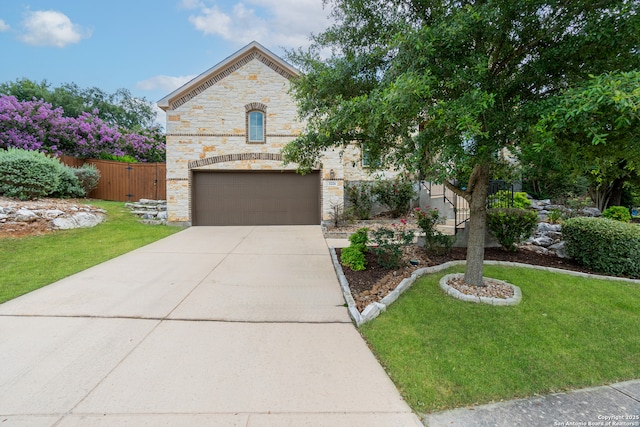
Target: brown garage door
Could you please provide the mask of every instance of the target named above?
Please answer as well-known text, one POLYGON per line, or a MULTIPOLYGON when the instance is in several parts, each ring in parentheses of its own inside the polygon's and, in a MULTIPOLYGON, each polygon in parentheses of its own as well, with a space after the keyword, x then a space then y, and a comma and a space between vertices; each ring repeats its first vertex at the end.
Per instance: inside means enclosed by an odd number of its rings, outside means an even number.
POLYGON ((207 226, 212 225, 297 225, 320 224, 320 176, 318 171, 303 175, 287 171, 244 171, 240 172, 224 171, 194 171, 192 201, 193 225, 207 226))

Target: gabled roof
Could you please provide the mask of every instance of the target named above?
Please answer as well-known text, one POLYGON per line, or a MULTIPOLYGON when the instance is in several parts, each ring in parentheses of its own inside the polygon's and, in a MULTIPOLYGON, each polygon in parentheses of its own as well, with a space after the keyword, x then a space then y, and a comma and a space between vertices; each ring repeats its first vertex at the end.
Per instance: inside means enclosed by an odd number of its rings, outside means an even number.
POLYGON ((162 110, 174 109, 180 106, 223 79, 252 60, 256 59, 262 62, 279 74, 288 79, 299 75, 301 73, 292 66, 257 42, 253 41, 235 53, 213 67, 198 76, 160 100, 157 103, 162 110))

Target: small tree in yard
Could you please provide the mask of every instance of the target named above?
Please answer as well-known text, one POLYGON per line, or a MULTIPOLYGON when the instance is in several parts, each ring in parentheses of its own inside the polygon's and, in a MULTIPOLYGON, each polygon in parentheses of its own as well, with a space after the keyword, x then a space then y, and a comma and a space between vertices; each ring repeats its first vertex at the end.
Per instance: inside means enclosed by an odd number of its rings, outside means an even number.
POLYGON ((502 165, 501 152, 530 141, 527 135, 542 113, 545 101, 566 88, 587 80, 590 74, 601 74, 610 70, 630 71, 640 65, 638 29, 640 25, 640 5, 637 1, 621 0, 598 2, 587 0, 564 1, 516 0, 489 2, 480 1, 418 0, 327 0, 336 23, 323 33, 312 37, 312 46, 306 51, 290 52, 289 59, 305 73, 292 84, 301 117, 307 124, 303 134, 284 148, 285 161, 297 162, 302 170, 310 170, 326 148, 359 144, 381 168, 390 163, 443 184, 469 202, 471 214, 465 282, 483 287, 484 240, 486 225, 486 204, 489 180, 502 165), (323 52, 333 52, 328 59, 321 58, 323 52))

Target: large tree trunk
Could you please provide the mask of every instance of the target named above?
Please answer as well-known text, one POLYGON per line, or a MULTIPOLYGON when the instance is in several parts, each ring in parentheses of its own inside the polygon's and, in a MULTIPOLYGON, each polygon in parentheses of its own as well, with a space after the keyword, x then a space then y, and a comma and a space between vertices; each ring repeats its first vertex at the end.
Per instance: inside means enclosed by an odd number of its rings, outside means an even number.
POLYGON ((593 186, 588 189, 589 195, 595 206, 597 208, 602 211, 609 205, 609 201, 611 196, 611 186, 607 184, 601 184, 597 186, 593 186))
POLYGON ((473 187, 468 188, 471 192, 470 209, 469 234, 467 248, 467 261, 464 279, 467 284, 478 286, 484 286, 483 277, 483 271, 484 251, 486 227, 486 205, 489 182, 489 165, 475 165, 472 176, 475 177, 472 183, 473 187))
POLYGON ((605 208, 612 206, 620 206, 622 202, 622 196, 624 183, 624 179, 616 179, 613 183, 611 187, 611 195, 605 208))

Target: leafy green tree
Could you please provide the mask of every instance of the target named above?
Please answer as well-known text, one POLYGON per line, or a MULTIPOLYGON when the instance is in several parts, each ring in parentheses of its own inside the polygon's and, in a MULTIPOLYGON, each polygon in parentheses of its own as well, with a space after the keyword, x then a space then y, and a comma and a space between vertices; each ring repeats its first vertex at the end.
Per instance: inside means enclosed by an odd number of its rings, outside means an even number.
POLYGON ((640 136, 637 131, 640 127, 640 70, 630 72, 612 72, 595 76, 551 99, 552 110, 543 117, 538 125, 538 129, 542 131, 544 143, 538 145, 538 151, 546 151, 550 149, 560 150, 571 166, 589 179, 589 195, 599 209, 620 205, 625 184, 640 184, 640 136))
POLYGON ((45 80, 39 83, 30 80, 25 78, 18 79, 14 82, 9 82, 0 84, 0 94, 10 95, 15 97, 20 101, 45 100, 46 102, 50 102, 52 92, 50 88, 50 84, 45 80))
POLYGON ((503 149, 516 147, 539 117, 542 101, 565 88, 596 74, 614 69, 629 70, 638 67, 639 2, 628 0, 601 1, 585 0, 563 1, 523 0, 327 0, 336 23, 323 33, 313 36, 310 49, 290 52, 289 59, 304 72, 293 85, 301 116, 307 123, 305 132, 283 150, 285 160, 298 163, 301 170, 309 170, 326 148, 357 144, 373 158, 381 159, 381 165, 390 162, 443 183, 470 203, 471 215, 465 282, 482 287, 486 206, 489 179, 501 166, 503 149))
POLYGON ((522 183, 522 190, 537 199, 552 199, 561 203, 568 198, 574 196, 582 196, 587 194, 587 183, 586 178, 572 167, 570 162, 566 160, 560 148, 555 145, 547 145, 544 150, 540 150, 540 144, 531 143, 518 146, 517 156, 522 183))
POLYGON ((28 79, 22 78, 12 82, 0 84, 0 93, 14 96, 20 101, 43 100, 51 104, 54 108, 62 107, 65 117, 79 117, 83 112, 92 113, 97 110, 97 116, 104 121, 119 128, 131 131, 135 131, 154 127, 155 117, 155 112, 152 104, 144 98, 137 98, 132 96, 129 90, 121 88, 111 95, 96 87, 83 89, 74 83, 65 83, 58 87, 52 89, 50 84, 44 79, 40 84, 28 79))

